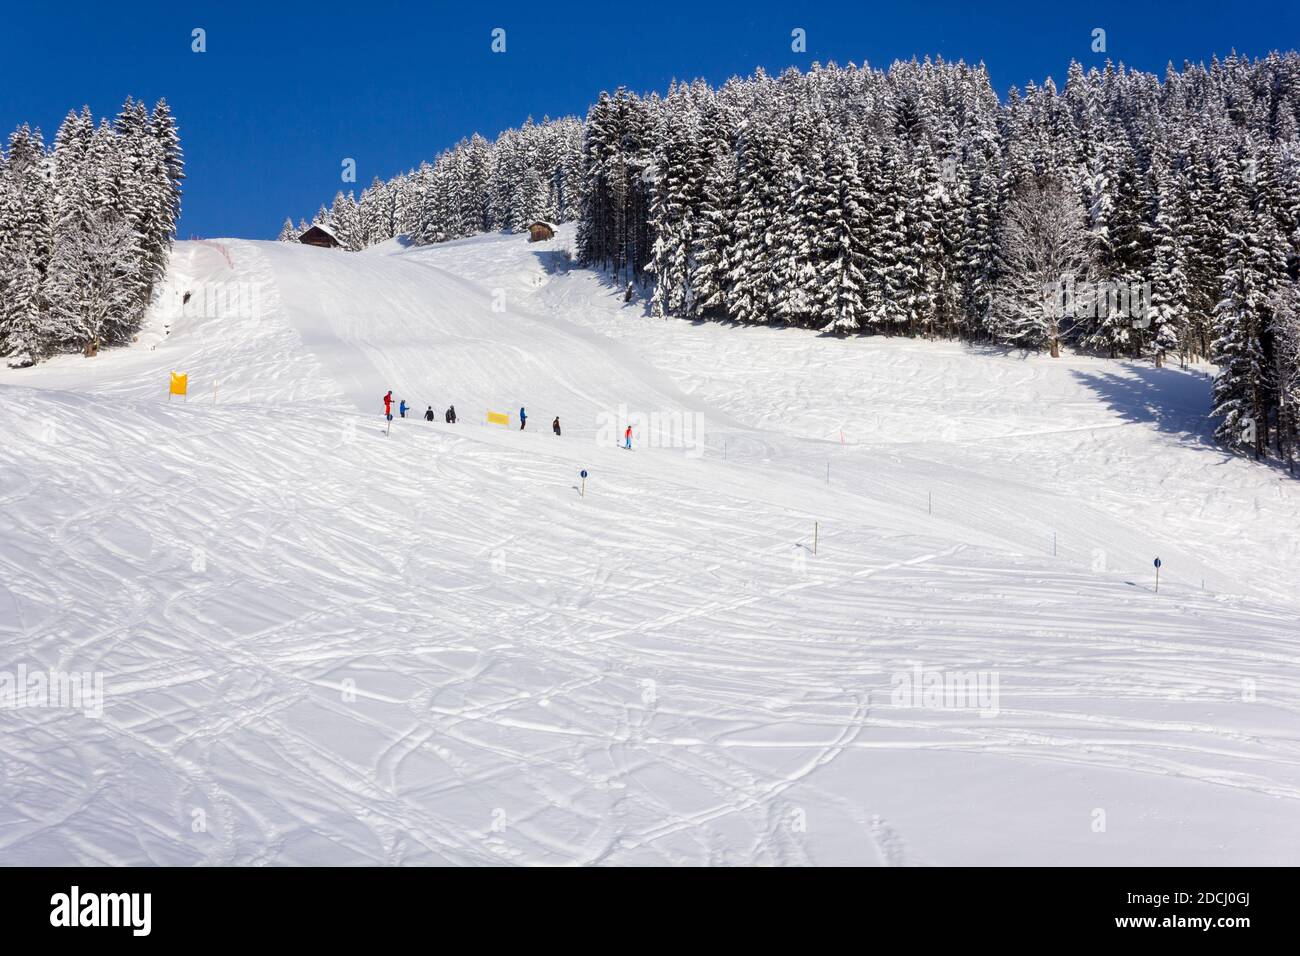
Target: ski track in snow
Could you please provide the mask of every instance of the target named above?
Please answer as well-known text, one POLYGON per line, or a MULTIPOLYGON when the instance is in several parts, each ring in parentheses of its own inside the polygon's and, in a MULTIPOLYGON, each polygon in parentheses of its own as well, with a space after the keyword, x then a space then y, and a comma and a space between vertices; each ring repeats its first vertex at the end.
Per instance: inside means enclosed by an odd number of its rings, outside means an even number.
POLYGON ((103 718, 57 708, 0 709, 0 860, 12 864, 652 864, 1285 863, 1300 849, 1300 658, 1295 581, 1300 494, 1274 471, 1225 456, 1203 442, 1205 381, 1194 373, 1083 359, 980 353, 948 343, 830 339, 795 330, 733 328, 649 318, 590 273, 563 268, 569 227, 548 244, 499 235, 409 251, 392 244, 358 255, 247 241, 177 244, 166 293, 231 280, 258 288, 259 317, 154 316, 134 348, 0 373, 0 670, 58 668, 105 675, 103 718), (998 675, 998 712, 894 705, 894 683, 914 667, 998 675), (627 409, 705 415, 704 456, 639 444, 632 456, 614 449, 602 417, 627 409), (514 412, 526 403, 536 432, 483 426, 485 409, 514 412), (378 397, 391 386, 413 409, 386 437, 378 397), (190 400, 165 400, 169 371, 190 373, 190 400), (454 428, 417 418, 452 402, 461 414, 454 428), (1155 553, 1166 562, 1157 595, 1149 571, 1155 553))

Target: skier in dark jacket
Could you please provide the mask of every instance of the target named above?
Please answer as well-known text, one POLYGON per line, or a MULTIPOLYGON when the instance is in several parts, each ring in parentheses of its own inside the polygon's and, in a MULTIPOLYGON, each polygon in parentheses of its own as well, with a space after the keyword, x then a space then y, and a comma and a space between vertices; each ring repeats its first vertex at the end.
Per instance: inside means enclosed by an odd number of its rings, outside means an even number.
POLYGON ((527 418, 525 408, 521 406, 519 414, 521 425, 520 430, 524 430, 526 425, 527 418))
POLYGON ((432 410, 431 404, 428 407, 424 416, 425 420, 433 423, 436 419, 435 413, 432 410))
POLYGON ((559 419, 557 415, 553 422, 553 433, 557 436, 561 436, 561 427, 559 419))
POLYGON ((453 405, 448 408, 446 415, 446 423, 452 424, 456 423, 457 419, 456 413, 453 405))

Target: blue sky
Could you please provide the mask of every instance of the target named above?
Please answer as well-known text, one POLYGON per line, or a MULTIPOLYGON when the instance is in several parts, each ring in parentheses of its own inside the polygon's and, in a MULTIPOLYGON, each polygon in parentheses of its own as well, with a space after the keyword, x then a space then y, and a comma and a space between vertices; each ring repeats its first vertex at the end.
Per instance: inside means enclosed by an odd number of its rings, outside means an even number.
POLYGON ((1167 61, 1200 60, 1235 49, 1246 56, 1300 47, 1300 3, 1247 0, 1239 3, 1055 2, 891 3, 703 2, 665 11, 653 3, 566 4, 548 0, 533 2, 312 3, 230 0, 220 3, 70 2, 12 5, 0 18, 0 125, 6 133, 24 120, 40 126, 50 140, 67 109, 88 103, 97 115, 114 115, 125 96, 170 100, 180 125, 189 171, 180 236, 272 238, 284 216, 308 217, 339 190, 342 159, 356 159, 358 188, 414 165, 476 130, 490 136, 531 116, 581 114, 602 89, 664 90, 673 78, 703 77, 715 83, 761 66, 769 72, 831 60, 886 66, 894 59, 930 54, 986 62, 998 91, 1051 75, 1062 82, 1070 58, 1100 64, 1107 57, 1161 73, 1167 61), (807 53, 791 52, 791 30, 806 30, 807 53), (1092 53, 1092 30, 1106 29, 1107 54, 1092 53), (192 29, 206 30, 207 53, 191 52, 192 29), (506 53, 491 52, 491 31, 506 29, 506 53))

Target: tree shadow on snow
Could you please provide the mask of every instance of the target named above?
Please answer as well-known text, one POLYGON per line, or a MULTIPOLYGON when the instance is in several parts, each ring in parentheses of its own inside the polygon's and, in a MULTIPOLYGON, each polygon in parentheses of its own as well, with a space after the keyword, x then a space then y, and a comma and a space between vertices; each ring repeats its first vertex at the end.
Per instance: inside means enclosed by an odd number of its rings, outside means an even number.
MULTIPOLYGON (((650 317, 649 310, 653 284, 645 280, 632 282, 634 294, 629 302, 624 300, 628 283, 626 279, 615 275, 606 268, 580 267, 570 248, 556 249, 539 249, 533 250, 544 270, 549 274, 562 274, 580 269, 596 278, 600 285, 607 289, 611 298, 617 297, 622 303, 622 308, 637 309, 644 317, 650 317)), ((678 321, 689 321, 676 316, 667 316, 678 321)), ((689 320, 696 324, 703 324, 703 320, 689 320)))
POLYGON ((1092 390, 1109 408, 1127 422, 1153 425, 1160 431, 1177 437, 1180 442, 1216 451, 1225 459, 1236 457, 1213 439, 1214 421, 1209 417, 1211 381, 1203 372, 1170 367, 1160 368, 1125 362, 1122 366, 1125 374, 1106 371, 1091 372, 1076 369, 1071 372, 1075 379, 1092 390))
POLYGON ((570 272, 574 267, 573 257, 567 248, 560 249, 537 249, 533 251, 544 271, 550 275, 564 274, 570 272))
POLYGON ((1033 356, 1044 354, 1039 351, 1000 343, 986 342, 964 342, 965 351, 975 355, 1008 358, 1014 357, 1023 361, 1033 356))

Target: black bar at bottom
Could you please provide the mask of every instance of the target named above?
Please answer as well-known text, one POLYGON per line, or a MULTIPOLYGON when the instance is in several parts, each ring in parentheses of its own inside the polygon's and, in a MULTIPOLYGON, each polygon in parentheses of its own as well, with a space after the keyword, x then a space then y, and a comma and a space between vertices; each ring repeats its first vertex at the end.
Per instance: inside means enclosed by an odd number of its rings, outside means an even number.
POLYGON ((494 948, 515 941, 535 946, 613 947, 697 944, 706 940, 780 948, 786 942, 806 950, 883 942, 898 934, 921 945, 1113 941, 1218 947, 1272 941, 1295 943, 1295 869, 563 869, 540 872, 530 869, 0 869, 0 922, 10 945, 30 938, 49 943, 75 933, 80 943, 267 943, 380 946, 414 937, 435 946, 465 946, 465 936, 494 948))

